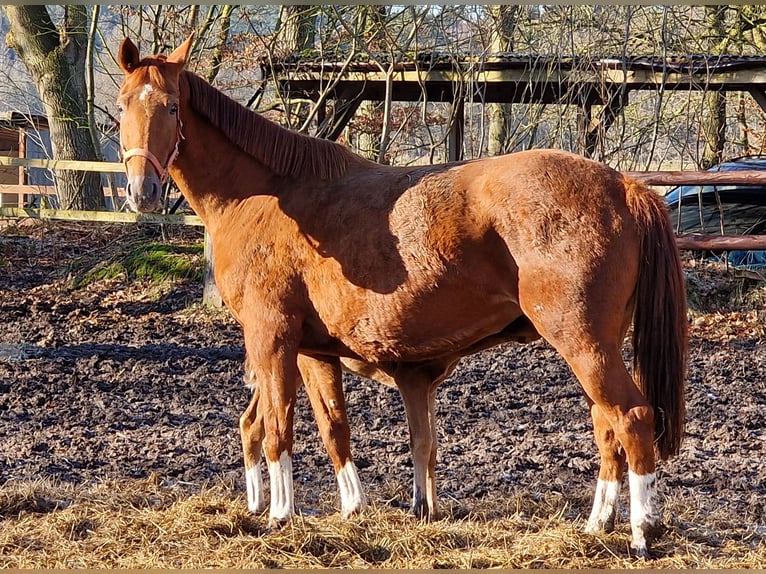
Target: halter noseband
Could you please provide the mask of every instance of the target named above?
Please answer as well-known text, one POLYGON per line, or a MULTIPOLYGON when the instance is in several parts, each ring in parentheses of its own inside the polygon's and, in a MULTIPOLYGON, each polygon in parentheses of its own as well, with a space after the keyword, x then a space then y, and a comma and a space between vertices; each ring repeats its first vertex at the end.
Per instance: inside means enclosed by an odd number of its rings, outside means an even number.
POLYGON ((174 148, 164 167, 154 154, 147 148, 133 148, 129 150, 123 149, 123 157, 122 161, 125 165, 127 170, 127 161, 131 158, 137 156, 143 157, 151 162, 160 177, 160 181, 164 184, 167 179, 169 174, 169 170, 178 155, 180 142, 185 139, 182 133, 183 124, 180 118, 177 119, 177 136, 174 148))

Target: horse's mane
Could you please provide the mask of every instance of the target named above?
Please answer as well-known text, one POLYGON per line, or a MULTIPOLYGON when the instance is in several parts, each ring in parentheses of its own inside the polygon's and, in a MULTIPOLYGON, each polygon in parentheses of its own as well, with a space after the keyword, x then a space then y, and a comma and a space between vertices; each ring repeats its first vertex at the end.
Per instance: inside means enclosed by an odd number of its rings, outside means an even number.
POLYGON ((332 180, 344 174, 352 156, 351 152, 341 145, 334 142, 293 132, 265 118, 230 98, 198 76, 188 71, 184 71, 181 78, 188 85, 192 107, 226 135, 230 141, 278 174, 297 178, 315 177, 325 180, 332 180))

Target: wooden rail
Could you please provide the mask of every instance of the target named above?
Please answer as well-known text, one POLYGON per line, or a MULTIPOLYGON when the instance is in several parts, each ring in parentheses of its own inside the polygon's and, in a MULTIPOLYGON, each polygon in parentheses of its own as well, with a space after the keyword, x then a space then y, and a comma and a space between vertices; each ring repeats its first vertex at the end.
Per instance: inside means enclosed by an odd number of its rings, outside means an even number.
POLYGON ((124 164, 115 162, 86 161, 72 160, 43 159, 21 158, 4 156, 0 156, 0 166, 52 169, 62 169, 80 171, 87 171, 108 173, 124 173, 124 164))
MULTIPOLYGON (((203 226, 198 216, 180 215, 138 214, 123 212, 95 211, 71 211, 0 206, 0 217, 9 217, 110 222, 171 224, 203 226)), ((717 185, 737 184, 766 185, 766 171, 750 170, 735 171, 649 171, 645 172, 627 171, 622 173, 651 185, 673 186, 678 185, 717 185)), ((737 236, 689 234, 677 237, 678 248, 684 250, 727 251, 734 250, 766 250, 766 235, 751 235, 737 236)), ((12 166, 54 169, 65 169, 117 173, 124 173, 123 163, 84 161, 17 158, 0 156, 0 166, 12 166)), ((52 187, 40 186, 0 185, 0 192, 21 193, 28 189, 25 193, 39 195, 54 191, 52 187)))
POLYGON ((87 221, 113 223, 140 223, 186 225, 195 226, 204 226, 202 220, 197 215, 171 214, 144 214, 129 212, 95 211, 62 210, 30 208, 0 207, 0 217, 25 218, 33 218, 47 220, 87 221))
POLYGON ((688 185, 714 185, 737 184, 766 185, 766 171, 752 170, 745 170, 733 171, 655 171, 639 172, 633 171, 621 172, 625 175, 644 182, 649 185, 663 185, 667 186, 688 185))
POLYGON ((718 252, 736 250, 766 250, 766 235, 744 235, 740 236, 724 235, 700 234, 677 235, 676 240, 677 245, 680 250, 699 251, 707 251, 718 252))

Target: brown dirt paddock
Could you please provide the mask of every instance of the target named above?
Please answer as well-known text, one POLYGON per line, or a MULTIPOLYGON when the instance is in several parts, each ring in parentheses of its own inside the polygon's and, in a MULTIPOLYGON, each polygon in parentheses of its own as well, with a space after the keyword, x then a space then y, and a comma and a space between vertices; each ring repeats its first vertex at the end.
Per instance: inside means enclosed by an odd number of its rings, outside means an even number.
MULTIPOLYGON (((568 368, 548 344, 508 345, 467 359, 438 392, 439 488, 448 518, 431 524, 419 524, 407 514, 411 472, 404 412, 396 391, 348 375, 345 381, 356 458, 373 506, 345 523, 338 518, 335 480, 302 391, 297 408, 294 465, 299 518, 281 532, 267 532, 266 517, 246 513, 236 418, 249 400, 242 382, 243 351, 239 329, 226 312, 202 309, 198 279, 155 283, 118 275, 74 289, 72 280, 98 261, 116 256, 126 244, 157 239, 155 227, 5 221, 0 241, 0 567, 245 567, 474 568, 661 567, 766 568, 766 434, 763 429, 766 410, 766 289, 760 281, 735 279, 731 271, 687 260, 692 341, 689 370, 687 436, 680 455, 658 468, 667 532, 654 546, 656 560, 643 564, 630 559, 626 496, 616 532, 601 536, 583 535, 599 461, 584 400, 568 368)), ((169 230, 174 243, 200 241, 199 231, 169 230)))

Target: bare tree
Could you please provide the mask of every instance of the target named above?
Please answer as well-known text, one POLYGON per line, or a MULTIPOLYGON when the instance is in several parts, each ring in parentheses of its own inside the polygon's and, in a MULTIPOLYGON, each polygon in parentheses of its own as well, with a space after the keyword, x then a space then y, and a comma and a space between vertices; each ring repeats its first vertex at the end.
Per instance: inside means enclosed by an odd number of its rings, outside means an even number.
MULTIPOLYGON (((490 13, 494 22, 493 33, 490 48, 492 53, 512 52, 514 48, 514 34, 516 30, 518 16, 522 6, 518 5, 500 5, 490 7, 490 13)), ((498 155, 508 151, 508 143, 512 120, 512 104, 506 103, 489 103, 488 108, 489 120, 488 152, 490 156, 498 155)))
MULTIPOLYGON (((80 5, 64 6, 60 25, 56 27, 47 8, 41 5, 3 6, 10 25, 10 31, 5 41, 20 57, 29 71, 40 94, 49 121, 51 142, 54 156, 59 159, 80 160, 97 160, 99 155, 91 136, 88 117, 85 65, 88 44, 88 7, 80 5)), ((59 170, 55 173, 60 206, 65 209, 100 209, 105 206, 100 174, 68 170, 59 170)))
MULTIPOLYGON (((719 91, 709 91, 704 95, 703 121, 704 150, 702 158, 701 167, 705 169, 721 162, 725 143, 726 117, 726 99, 725 94, 719 91)), ((710 54, 720 54, 727 40, 725 26, 726 6, 705 6, 705 12, 708 36, 708 49, 710 54)))
POLYGON ((291 5, 281 6, 276 28, 277 39, 276 43, 277 49, 283 56, 305 52, 313 48, 315 39, 315 27, 318 11, 316 6, 308 5, 291 5))

